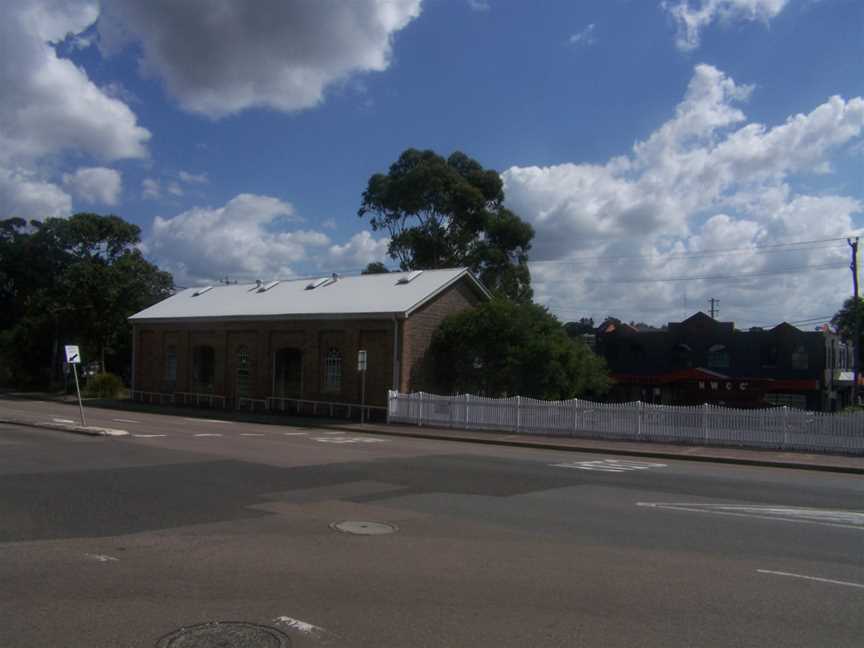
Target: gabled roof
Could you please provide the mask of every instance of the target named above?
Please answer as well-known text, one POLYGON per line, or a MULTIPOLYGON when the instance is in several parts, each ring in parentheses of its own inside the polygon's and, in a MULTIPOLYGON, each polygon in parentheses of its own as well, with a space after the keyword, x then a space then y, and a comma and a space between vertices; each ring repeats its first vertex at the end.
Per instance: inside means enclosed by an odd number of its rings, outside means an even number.
POLYGON ((377 315, 405 317, 450 286, 463 279, 469 282, 482 298, 490 298, 490 293, 466 268, 425 270, 419 273, 401 272, 339 277, 334 281, 323 282, 315 288, 307 289, 315 280, 303 279, 279 281, 275 283, 219 285, 186 289, 130 317, 133 322, 162 320, 213 319, 237 319, 346 318, 377 315))

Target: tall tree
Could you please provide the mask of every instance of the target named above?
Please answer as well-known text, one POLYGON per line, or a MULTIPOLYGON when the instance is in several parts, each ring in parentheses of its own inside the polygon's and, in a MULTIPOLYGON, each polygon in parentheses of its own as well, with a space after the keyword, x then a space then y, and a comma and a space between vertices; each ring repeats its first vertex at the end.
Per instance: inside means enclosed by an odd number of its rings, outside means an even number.
POLYGON ((10 308, 0 316, 0 351, 18 383, 45 383, 52 367, 56 371, 60 341, 78 341, 83 347, 85 358, 101 359, 103 365, 122 373, 126 366, 131 344, 128 316, 168 296, 173 289, 172 277, 145 260, 137 246, 140 241, 140 229, 118 217, 83 213, 67 219, 53 219, 27 224, 15 219, 0 222, 0 300, 10 308))
POLYGON ((377 274, 390 273, 389 269, 381 262, 369 262, 366 267, 361 273, 362 275, 377 274))
POLYGON ((429 356, 433 358, 438 390, 479 393, 491 396, 518 395, 549 399, 563 399, 585 396, 600 396, 609 389, 609 379, 604 360, 592 353, 584 342, 570 338, 559 321, 544 308, 534 304, 519 304, 496 298, 471 310, 446 318, 433 338, 429 356))
POLYGON ((407 149, 391 167, 387 174, 376 173, 369 180, 358 215, 368 217, 373 230, 386 230, 390 234, 389 254, 405 270, 468 266, 493 293, 518 302, 530 302, 533 295, 527 261, 534 233, 533 228, 504 206, 503 182, 496 171, 485 168, 462 152, 455 152, 446 159, 430 150, 407 149))
POLYGON ((831 321, 832 325, 845 340, 854 342, 858 350, 859 356, 864 364, 864 324, 864 298, 858 297, 856 302, 854 297, 849 297, 844 303, 842 307, 834 316, 831 321), (856 310, 861 322, 862 334, 860 340, 855 340, 855 324, 856 310))

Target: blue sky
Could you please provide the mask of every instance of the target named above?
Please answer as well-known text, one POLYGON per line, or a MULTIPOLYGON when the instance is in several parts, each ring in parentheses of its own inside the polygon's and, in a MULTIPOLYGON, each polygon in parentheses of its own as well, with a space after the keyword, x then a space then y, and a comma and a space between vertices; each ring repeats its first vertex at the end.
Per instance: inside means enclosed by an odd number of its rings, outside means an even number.
POLYGON ((675 320, 720 298, 721 316, 745 326, 795 320, 807 329, 833 314, 851 290, 845 236, 860 232, 864 223, 864 73, 864 4, 856 0, 612 0, 531 3, 500 0, 355 0, 344 3, 133 0, 89 1, 12 0, 9 19, 0 29, 5 64, 0 69, 7 92, 0 99, 0 205, 5 216, 41 218, 83 211, 114 212, 142 227, 145 253, 185 286, 227 276, 242 280, 358 270, 371 260, 386 260, 386 239, 355 215, 369 175, 386 169, 406 147, 431 148, 445 155, 460 149, 503 174, 509 206, 534 225, 537 235, 531 256, 536 298, 564 319, 612 316, 655 323, 675 320))

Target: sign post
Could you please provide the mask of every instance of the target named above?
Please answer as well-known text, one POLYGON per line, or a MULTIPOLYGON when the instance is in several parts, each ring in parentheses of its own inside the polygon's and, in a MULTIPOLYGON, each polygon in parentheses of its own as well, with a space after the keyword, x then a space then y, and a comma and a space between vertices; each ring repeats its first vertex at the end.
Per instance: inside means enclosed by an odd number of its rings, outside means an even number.
POLYGON ((358 370, 361 374, 361 424, 363 424, 365 420, 365 401, 366 381, 367 359, 367 351, 362 349, 358 351, 357 363, 358 361, 358 370))
POLYGON ((86 421, 84 413, 77 372, 77 365, 81 363, 79 347, 76 345, 66 345, 65 347, 66 359, 67 363, 72 365, 81 418, 82 426, 86 426, 86 421))

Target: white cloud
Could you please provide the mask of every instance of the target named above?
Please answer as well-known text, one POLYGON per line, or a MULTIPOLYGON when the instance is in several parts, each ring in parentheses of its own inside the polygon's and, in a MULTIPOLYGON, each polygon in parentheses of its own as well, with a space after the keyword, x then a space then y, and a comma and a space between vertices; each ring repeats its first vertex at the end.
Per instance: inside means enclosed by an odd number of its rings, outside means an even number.
POLYGON ((258 106, 283 111, 294 111, 317 106, 329 86, 356 73, 383 71, 390 65, 393 36, 420 14, 420 0, 355 0, 347 3, 264 0, 240 4, 232 0, 152 0, 144 4, 136 0, 118 0, 106 5, 99 22, 100 46, 108 54, 134 42, 140 45, 142 56, 140 67, 144 74, 159 77, 186 110, 217 118, 258 106))
POLYGON ((467 0, 467 3, 470 9, 477 12, 484 12, 489 11, 491 7, 489 1, 490 0, 467 0))
POLYGON ((676 45, 681 49, 686 51, 699 47, 701 30, 715 22, 748 21, 759 21, 766 24, 780 13, 788 3, 788 0, 698 0, 694 3, 690 0, 666 0, 660 4, 673 18, 677 26, 676 45))
POLYGON ((157 199, 161 197, 161 186, 158 180, 151 178, 144 178, 141 184, 142 198, 147 199, 157 199))
POLYGON ((178 182, 174 181, 169 181, 165 188, 167 192, 173 195, 178 197, 183 196, 185 192, 178 182))
POLYGON ((186 184, 207 184, 209 181, 208 175, 204 173, 195 174, 181 170, 178 175, 179 179, 186 184))
POLYGON ((709 65, 699 65, 674 116, 626 154, 601 165, 570 163, 547 167, 512 167, 503 173, 508 206, 533 223, 537 233, 531 259, 560 261, 579 257, 583 260, 533 265, 538 297, 568 318, 574 309, 601 317, 610 313, 659 321, 681 315, 683 291, 702 308, 711 291, 723 290, 730 311, 743 317, 764 310, 766 318, 808 315, 821 308, 833 313, 846 291, 843 276, 843 242, 798 250, 759 251, 758 246, 781 242, 843 237, 857 228, 855 216, 863 206, 852 198, 834 195, 806 195, 795 190, 794 182, 801 174, 825 172, 831 165, 833 153, 860 136, 864 127, 864 99, 832 97, 808 113, 795 115, 775 127, 748 122, 739 105, 753 92, 709 65), (828 263, 838 265, 836 272, 820 268, 804 274, 698 282, 648 282, 643 279, 724 276, 778 271, 828 263), (747 248, 728 255, 693 255, 705 249, 747 248))
POLYGON ((591 23, 579 32, 573 34, 569 37, 568 42, 573 45, 590 46, 596 42, 595 31, 595 24, 591 23))
POLYGON ((88 168, 79 168, 74 174, 63 174, 63 185, 70 189, 84 202, 93 204, 97 203, 111 206, 116 205, 122 191, 122 178, 121 173, 113 169, 102 167, 92 167, 88 168))
POLYGON ((70 36, 79 35, 97 20, 99 4, 82 0, 63 2, 44 0, 7 0, 3 7, 3 19, 0 23, 0 40, 3 44, 3 61, 0 66, 0 159, 0 203, 12 209, 38 217, 68 215, 72 198, 53 181, 40 162, 47 157, 67 152, 87 155, 100 160, 146 157, 150 133, 138 125, 134 114, 123 101, 110 96, 91 81, 85 72, 70 61, 59 57, 53 45, 70 36))
POLYGON ((173 272, 178 283, 184 285, 209 281, 226 275, 234 279, 265 279, 339 270, 364 267, 369 261, 380 259, 386 254, 387 240, 375 240, 368 231, 359 232, 343 245, 334 244, 329 236, 321 231, 302 229, 287 229, 300 222, 292 205, 273 197, 241 193, 220 208, 196 207, 171 218, 155 217, 150 235, 145 242, 145 250, 160 266, 173 272))
POLYGON ((328 251, 328 260, 332 266, 339 269, 354 270, 364 267, 370 262, 379 261, 387 257, 387 251, 389 243, 389 238, 375 239, 369 231, 364 230, 354 235, 345 245, 332 245, 328 251))
POLYGON ((6 169, 0 166, 0 218, 18 217, 27 220, 43 220, 50 217, 66 217, 71 214, 72 206, 71 197, 57 185, 40 179, 25 169, 6 169))

